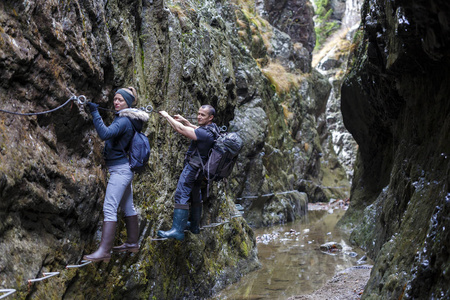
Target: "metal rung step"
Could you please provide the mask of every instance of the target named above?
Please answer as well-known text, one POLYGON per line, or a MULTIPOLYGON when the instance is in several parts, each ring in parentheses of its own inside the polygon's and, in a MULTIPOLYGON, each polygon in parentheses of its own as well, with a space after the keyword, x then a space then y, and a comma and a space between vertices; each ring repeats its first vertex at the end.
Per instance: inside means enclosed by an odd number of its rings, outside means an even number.
POLYGON ((6 293, 2 295, 1 294, 0 299, 2 299, 16 292, 16 290, 14 289, 0 289, 0 293, 6 293))
POLYGON ((60 272, 48 272, 44 273, 41 273, 45 276, 40 278, 30 279, 29 278, 28 283, 31 283, 44 280, 49 278, 60 274, 60 272))
POLYGON ((83 260, 82 259, 81 264, 75 265, 68 265, 67 264, 66 269, 75 268, 79 268, 87 265, 93 262, 91 261, 87 261, 83 260))

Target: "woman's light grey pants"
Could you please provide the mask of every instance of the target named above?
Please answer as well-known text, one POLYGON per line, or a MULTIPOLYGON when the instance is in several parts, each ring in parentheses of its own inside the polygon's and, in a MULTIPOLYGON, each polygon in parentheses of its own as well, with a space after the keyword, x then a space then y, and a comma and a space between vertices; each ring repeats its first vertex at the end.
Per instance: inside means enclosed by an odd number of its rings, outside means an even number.
POLYGON ((132 216, 137 214, 133 203, 132 181, 134 174, 130 169, 129 164, 128 163, 120 165, 110 166, 108 168, 110 175, 108 183, 103 207, 104 217, 104 221, 117 221, 117 211, 119 206, 124 213, 125 217, 132 216))

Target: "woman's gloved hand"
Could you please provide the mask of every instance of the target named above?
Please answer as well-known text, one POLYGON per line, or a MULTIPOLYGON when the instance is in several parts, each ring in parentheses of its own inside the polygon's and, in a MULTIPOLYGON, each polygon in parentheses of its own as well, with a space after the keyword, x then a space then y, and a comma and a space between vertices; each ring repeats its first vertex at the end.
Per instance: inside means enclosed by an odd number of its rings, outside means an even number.
POLYGON ((91 113, 98 110, 98 107, 99 105, 95 103, 89 102, 88 103, 87 101, 86 106, 88 106, 91 113))

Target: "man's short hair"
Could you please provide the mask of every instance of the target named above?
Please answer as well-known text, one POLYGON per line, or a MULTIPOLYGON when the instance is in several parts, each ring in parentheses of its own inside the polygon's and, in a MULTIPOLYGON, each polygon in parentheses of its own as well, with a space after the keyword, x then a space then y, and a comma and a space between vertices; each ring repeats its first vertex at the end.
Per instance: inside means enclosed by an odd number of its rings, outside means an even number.
POLYGON ((214 107, 208 104, 204 105, 202 105, 201 108, 204 109, 208 109, 209 115, 211 115, 215 116, 216 111, 215 111, 214 107))

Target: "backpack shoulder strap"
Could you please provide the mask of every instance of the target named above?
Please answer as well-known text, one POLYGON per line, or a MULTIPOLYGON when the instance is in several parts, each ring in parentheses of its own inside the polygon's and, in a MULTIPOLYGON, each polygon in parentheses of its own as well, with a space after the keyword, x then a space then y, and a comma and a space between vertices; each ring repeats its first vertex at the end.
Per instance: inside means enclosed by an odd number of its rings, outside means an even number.
POLYGON ((216 139, 217 139, 220 134, 219 129, 218 129, 216 124, 215 123, 211 123, 211 124, 205 126, 205 129, 209 131, 209 132, 213 134, 215 140, 216 139))
MULTIPOLYGON (((214 140, 215 141, 219 136, 220 135, 215 124, 216 123, 214 123, 204 126, 204 129, 208 131, 213 134, 214 140)), ((200 158, 201 161, 201 157, 200 154, 198 150, 198 146, 196 145, 194 150, 190 155, 190 157, 193 157, 197 152, 197 154, 200 158)))
MULTIPOLYGON (((126 117, 130 123, 132 127, 133 130, 133 134, 137 132, 139 132, 135 127, 132 121, 129 117, 126 117)), ((123 146, 121 142, 119 142, 120 146, 121 146, 122 150, 126 157, 126 153, 123 146)))

